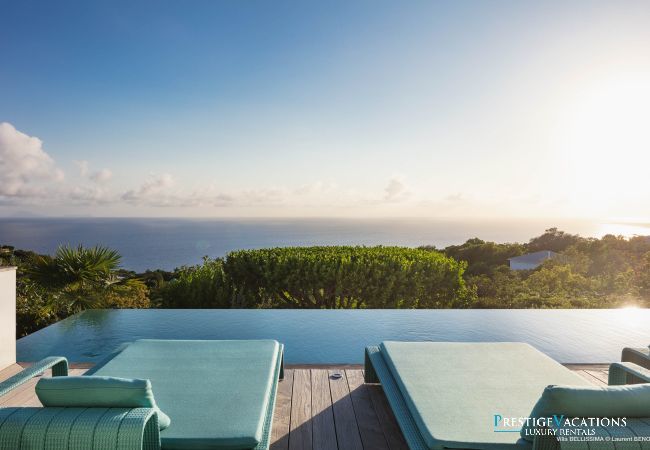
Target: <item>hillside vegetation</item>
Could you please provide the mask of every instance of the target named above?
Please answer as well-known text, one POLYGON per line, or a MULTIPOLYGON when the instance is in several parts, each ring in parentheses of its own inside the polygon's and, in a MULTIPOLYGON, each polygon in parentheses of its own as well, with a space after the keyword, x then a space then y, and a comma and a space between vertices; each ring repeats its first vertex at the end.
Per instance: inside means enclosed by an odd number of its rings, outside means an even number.
POLYGON ((445 254, 468 264, 464 277, 468 286, 475 290, 476 298, 471 307, 476 308, 606 308, 626 306, 650 306, 650 238, 643 236, 629 238, 607 235, 600 239, 580 237, 551 228, 540 236, 532 239, 526 244, 498 244, 472 239, 461 245, 448 247, 443 250, 445 254), (560 258, 549 260, 534 270, 524 271, 511 271, 506 258, 542 250, 551 250, 562 254, 560 258))
POLYGON ((120 256, 107 248, 62 247, 52 256, 14 249, 8 246, 0 247, 0 264, 18 266, 17 307, 18 335, 22 336, 86 308, 460 308, 607 308, 631 305, 650 306, 650 239, 646 237, 627 238, 609 235, 600 239, 579 237, 553 228, 524 244, 486 242, 477 238, 441 250, 427 245, 419 248, 334 246, 330 247, 294 247, 235 251, 222 258, 204 258, 203 264, 178 268, 172 272, 158 270, 137 274, 119 268, 120 256), (511 271, 508 266, 508 258, 542 250, 559 252, 563 257, 547 261, 532 271, 511 271))
POLYGON ((440 253, 417 249, 393 247, 292 247, 230 252, 225 259, 205 260, 202 265, 177 269, 174 279, 157 291, 159 304, 164 307, 245 308, 443 308, 467 306, 472 299, 472 292, 466 288, 463 276, 465 265, 440 253))

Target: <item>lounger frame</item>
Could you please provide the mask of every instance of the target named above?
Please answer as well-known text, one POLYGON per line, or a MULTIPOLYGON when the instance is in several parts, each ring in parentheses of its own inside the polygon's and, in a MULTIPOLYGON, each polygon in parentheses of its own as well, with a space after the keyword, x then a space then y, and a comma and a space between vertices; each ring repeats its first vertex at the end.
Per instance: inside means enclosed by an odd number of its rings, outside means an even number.
POLYGON ((279 381, 284 380, 284 347, 281 343, 279 352, 280 352, 275 371, 275 377, 278 381, 274 383, 271 391, 265 419, 262 438, 260 442, 253 450, 268 450, 270 446, 270 441, 272 429, 273 419, 279 381))
MULTIPOLYGON (((157 411, 151 408, 98 408, 60 407, 1 407, 0 412, 0 449, 25 450, 57 449, 84 450, 91 448, 95 450, 160 450, 160 438, 157 411)), ((62 357, 49 357, 32 365, 0 384, 0 397, 51 368, 53 376, 68 376, 68 361, 62 357)))
POLYGON ((364 378, 366 383, 381 383, 382 387, 401 430, 408 445, 410 450, 429 450, 408 408, 405 400, 389 368, 388 367, 378 346, 371 346, 366 348, 365 353, 365 357, 364 378))
POLYGON ((640 348, 631 348, 627 347, 622 350, 621 362, 630 362, 642 367, 646 369, 650 369, 650 347, 640 348))

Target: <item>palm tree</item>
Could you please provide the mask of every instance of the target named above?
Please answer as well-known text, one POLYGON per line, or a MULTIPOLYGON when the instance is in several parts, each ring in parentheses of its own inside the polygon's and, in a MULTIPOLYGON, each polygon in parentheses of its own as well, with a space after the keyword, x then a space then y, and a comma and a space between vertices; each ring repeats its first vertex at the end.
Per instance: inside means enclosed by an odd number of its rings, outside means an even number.
POLYGON ((27 274, 32 281, 54 293, 52 307, 61 308, 73 313, 89 308, 104 307, 106 296, 111 292, 112 288, 123 281, 116 275, 121 259, 119 253, 114 250, 101 246, 97 246, 89 248, 79 245, 78 247, 62 246, 58 248, 53 257, 47 256, 38 256, 33 259, 31 264, 27 269, 27 274))

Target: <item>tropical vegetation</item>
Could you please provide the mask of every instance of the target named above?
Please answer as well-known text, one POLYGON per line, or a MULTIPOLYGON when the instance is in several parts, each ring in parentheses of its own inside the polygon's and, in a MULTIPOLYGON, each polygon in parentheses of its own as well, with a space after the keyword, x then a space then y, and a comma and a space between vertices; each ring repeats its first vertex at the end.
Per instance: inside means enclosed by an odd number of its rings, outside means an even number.
POLYGON ((151 306, 147 287, 138 277, 124 277, 119 274, 120 256, 116 251, 100 246, 89 248, 81 246, 75 248, 64 246, 59 248, 53 256, 36 254, 31 252, 14 251, 9 247, 2 247, 4 263, 18 266, 17 281, 17 334, 21 336, 75 313, 91 308, 147 308, 151 306))
POLYGON ((15 249, 8 246, 0 247, 0 265, 18 265, 17 306, 18 332, 21 336, 87 308, 467 308, 607 308, 631 305, 650 306, 650 238, 639 236, 630 238, 608 235, 599 239, 581 237, 552 228, 526 243, 495 243, 473 238, 462 244, 439 249, 428 245, 419 248, 338 246, 330 247, 297 247, 234 251, 222 258, 205 258, 201 264, 181 267, 172 272, 157 270, 138 274, 120 268, 120 256, 113 250, 102 247, 61 247, 51 256, 15 249), (541 250, 551 250, 560 254, 558 258, 548 260, 533 270, 510 270, 508 258, 541 250))

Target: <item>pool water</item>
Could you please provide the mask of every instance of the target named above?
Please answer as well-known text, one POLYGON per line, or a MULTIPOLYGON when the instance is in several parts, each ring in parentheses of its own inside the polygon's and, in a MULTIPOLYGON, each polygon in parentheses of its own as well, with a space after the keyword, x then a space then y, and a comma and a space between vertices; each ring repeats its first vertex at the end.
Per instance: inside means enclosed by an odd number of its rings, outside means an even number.
POLYGON ((586 310, 161 310, 87 310, 18 340, 17 345, 17 359, 22 362, 33 361, 52 355, 61 355, 74 362, 98 362, 126 343, 143 338, 176 339, 275 339, 285 344, 285 362, 311 364, 362 363, 365 346, 379 343, 384 340, 489 342, 508 341, 527 342, 558 361, 566 363, 603 363, 619 360, 621 349, 626 346, 644 347, 650 344, 650 309, 586 310))

